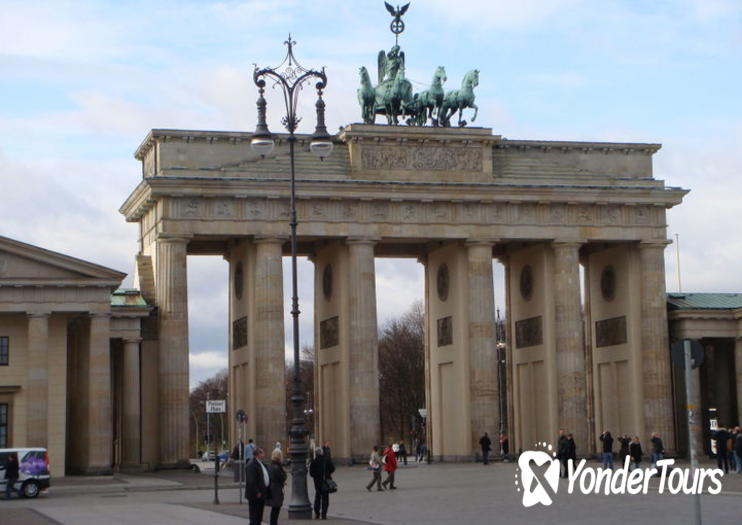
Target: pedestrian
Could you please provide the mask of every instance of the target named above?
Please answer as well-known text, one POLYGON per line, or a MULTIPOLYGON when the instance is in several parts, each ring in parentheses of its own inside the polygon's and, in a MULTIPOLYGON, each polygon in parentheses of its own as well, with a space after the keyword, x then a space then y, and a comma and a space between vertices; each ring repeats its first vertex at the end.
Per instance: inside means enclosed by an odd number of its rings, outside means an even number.
POLYGON ((635 436, 632 442, 629 447, 629 453, 631 460, 632 470, 638 468, 641 462, 643 454, 639 438, 638 436, 635 436))
POLYGON ((725 474, 729 472, 729 466, 727 450, 727 442, 729 438, 729 434, 725 427, 721 427, 714 433, 714 438, 716 446, 717 461, 719 470, 723 468, 725 474))
POLYGON ((734 451, 734 444, 739 431, 739 427, 733 427, 729 429, 729 438, 727 442, 727 455, 729 460, 730 466, 730 470, 737 470, 737 466, 736 455, 734 451))
POLYGON ((609 431, 606 430, 600 437, 603 447, 602 458, 603 468, 613 470, 613 439, 609 431))
POLYGON ((315 519, 327 519, 327 513, 329 506, 329 487, 327 482, 334 471, 334 466, 332 463, 331 458, 325 457, 323 448, 319 447, 315 449, 315 457, 310 464, 309 472, 314 482, 315 491, 314 506, 313 505, 315 519))
POLYGON ((568 477, 568 470, 569 448, 568 439, 563 429, 560 429, 557 447, 557 459, 561 462, 562 470, 561 477, 566 478, 568 477))
POLYGON ((663 444, 662 440, 657 432, 652 432, 651 442, 653 447, 651 455, 652 468, 656 467, 657 461, 662 460, 664 455, 664 451, 663 444))
POLYGON ((248 443, 244 448, 244 458, 245 462, 249 462, 254 456, 256 448, 256 446, 251 437, 249 440, 248 438, 248 443))
POLYGON ((576 460, 576 445, 574 439, 573 433, 567 433, 568 455, 568 460, 570 460, 574 463, 576 460))
POLYGON ((244 444, 241 440, 232 450, 230 458, 235 461, 240 459, 240 453, 244 448, 244 444))
POLYGON ((5 482, 6 480, 5 495, 6 499, 11 499, 11 491, 14 490, 17 492, 19 498, 23 496, 21 490, 16 488, 15 485, 19 478, 19 464, 18 457, 16 452, 11 452, 8 456, 5 463, 5 482))
POLYGON ((736 458, 736 471, 738 474, 742 474, 742 428, 736 426, 737 434, 734 443, 734 451, 736 458))
POLYGON ((622 435, 617 438, 620 444, 619 456, 621 465, 625 465, 625 458, 630 455, 629 452, 629 447, 631 443, 631 437, 627 434, 622 435))
POLYGON ((499 439, 501 454, 506 459, 509 453, 509 442, 508 437, 505 433, 501 433, 499 439))
POLYGON ((489 437, 487 432, 484 432, 484 435, 480 438, 479 443, 482 451, 483 461, 483 465, 488 465, 489 454, 491 449, 491 441, 489 437))
POLYGON ((419 464, 423 461, 425 454, 425 443, 424 439, 420 439, 417 446, 416 455, 416 460, 419 464))
POLYGON ((397 460, 399 460, 400 452, 400 448, 398 443, 396 442, 392 444, 392 449, 394 453, 397 460))
POLYGON ((373 446, 370 456, 369 463, 369 467, 372 472, 373 476, 371 481, 366 487, 367 491, 371 491, 375 483, 379 492, 384 490, 381 485, 381 468, 382 464, 378 446, 373 446))
POLYGON ((247 463, 246 470, 246 481, 245 496, 248 501, 249 511, 249 525, 261 525, 267 495, 270 485, 270 476, 267 467, 263 464, 264 452, 262 449, 255 447, 252 459, 247 463))
POLYGON ((407 453, 406 448, 404 444, 404 442, 400 442, 399 445, 399 457, 401 457, 403 462, 406 467, 407 465, 407 453))
POLYGON ((271 507, 270 522, 271 525, 277 525, 280 512, 284 498, 284 487, 287 479, 287 475, 283 468, 283 454, 280 449, 280 442, 271 455, 271 463, 269 467, 269 495, 266 501, 266 505, 271 507))
POLYGON ((393 490, 397 488, 394 483, 395 481, 395 472, 397 468, 397 462, 396 455, 393 449, 393 445, 391 445, 384 450, 382 461, 384 465, 384 470, 386 471, 387 475, 386 479, 382 482, 382 486, 385 488, 389 487, 389 489, 393 490))

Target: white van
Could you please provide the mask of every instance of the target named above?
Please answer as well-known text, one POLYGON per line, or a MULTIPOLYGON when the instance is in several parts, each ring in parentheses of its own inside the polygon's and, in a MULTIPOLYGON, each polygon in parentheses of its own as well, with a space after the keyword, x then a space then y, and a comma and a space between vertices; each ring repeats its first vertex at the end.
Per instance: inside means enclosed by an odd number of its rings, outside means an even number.
POLYGON ((16 453, 19 461, 19 478, 15 485, 16 489, 20 488, 22 495, 27 498, 35 498, 41 490, 49 489, 50 483, 50 478, 48 454, 46 449, 42 448, 5 448, 0 450, 0 494, 4 494, 6 489, 5 469, 8 456, 12 453, 16 453))

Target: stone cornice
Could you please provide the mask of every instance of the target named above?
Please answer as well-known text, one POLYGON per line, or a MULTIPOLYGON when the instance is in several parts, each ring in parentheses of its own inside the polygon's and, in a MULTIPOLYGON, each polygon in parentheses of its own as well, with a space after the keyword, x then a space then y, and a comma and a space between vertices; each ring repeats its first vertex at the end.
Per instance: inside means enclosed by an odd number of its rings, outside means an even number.
MULTIPOLYGON (((133 156, 138 160, 142 160, 157 142, 178 141, 189 143, 193 142, 214 143, 245 144, 248 148, 253 134, 249 132, 227 131, 193 130, 165 129, 152 129, 145 137, 136 150, 133 156)), ((311 141, 312 134, 296 134, 298 144, 311 141)), ((274 133, 273 136, 275 140, 279 142, 287 140, 290 135, 287 133, 274 133)))
POLYGON ((675 321, 688 320, 712 320, 733 321, 742 319, 742 309, 728 310, 730 309, 695 309, 693 310, 687 309, 681 310, 672 310, 668 312, 668 319, 675 321))
POLYGON ((379 143, 401 143, 437 144, 460 143, 468 145, 485 143, 490 144, 496 143, 502 139, 499 135, 493 135, 491 128, 468 127, 462 128, 440 128, 408 126, 394 126, 359 124, 354 123, 343 128, 339 134, 339 139, 345 142, 359 141, 379 143))
POLYGON ((519 140, 503 139, 493 147, 500 149, 518 149, 525 150, 560 151, 578 150, 584 152, 621 152, 627 154, 635 154, 637 153, 651 155, 657 152, 663 145, 655 143, 624 143, 602 142, 560 141, 534 140, 519 140))
MULTIPOLYGON (((406 193, 420 196, 408 200, 434 199, 439 200, 470 200, 492 199, 534 203, 547 201, 552 202, 603 204, 629 203, 623 194, 636 194, 636 200, 630 199, 630 203, 669 206, 678 205, 689 190, 679 188, 640 184, 623 186, 588 184, 560 184, 556 185, 542 184, 487 182, 453 183, 350 180, 335 180, 297 179, 297 198, 302 199, 318 197, 329 198, 335 190, 346 194, 354 190, 361 191, 370 198, 393 197, 399 200, 406 193), (468 195, 441 199, 442 189, 449 193, 457 192, 480 193, 475 199, 468 195), (586 190, 591 190, 601 195, 587 195, 586 190), (424 195, 424 191, 432 192, 429 197, 424 195), (372 195, 372 191, 377 191, 380 195, 372 195), (562 198, 553 198, 556 193, 562 198)), ((161 176, 147 179, 150 192, 143 192, 141 196, 153 201, 155 197, 170 196, 195 196, 188 194, 196 190, 201 197, 268 197, 285 198, 289 192, 288 179, 226 178, 161 176)), ((140 197, 139 204, 145 203, 140 197)))

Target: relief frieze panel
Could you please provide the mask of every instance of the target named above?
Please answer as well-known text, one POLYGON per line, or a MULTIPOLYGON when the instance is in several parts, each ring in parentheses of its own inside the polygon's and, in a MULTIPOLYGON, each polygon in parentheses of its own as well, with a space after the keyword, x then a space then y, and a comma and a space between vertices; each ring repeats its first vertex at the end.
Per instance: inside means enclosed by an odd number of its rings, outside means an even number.
POLYGON ((481 172, 483 168, 483 153, 481 148, 446 146, 403 146, 365 145, 361 153, 361 164, 364 169, 375 170, 424 170, 467 171, 481 172))
MULTIPOLYGON (((442 224, 495 224, 561 226, 575 226, 592 225, 600 227, 622 226, 662 226, 664 222, 664 208, 647 205, 627 205, 570 203, 524 202, 459 201, 357 199, 301 199, 297 201, 297 212, 300 220, 327 222, 442 224)), ((284 198, 263 198, 242 196, 238 198, 173 198, 169 207, 173 218, 191 220, 214 220, 285 221, 290 218, 289 200, 284 198)), ((657 239, 665 235, 664 230, 658 230, 657 239)))

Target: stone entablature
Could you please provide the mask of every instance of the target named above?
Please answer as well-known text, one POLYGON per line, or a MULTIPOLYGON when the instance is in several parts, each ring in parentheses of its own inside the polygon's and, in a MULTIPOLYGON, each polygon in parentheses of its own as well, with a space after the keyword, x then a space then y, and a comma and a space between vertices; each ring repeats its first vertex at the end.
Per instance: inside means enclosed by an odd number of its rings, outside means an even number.
MULTIPOLYGON (((493 235, 505 240, 528 240, 573 237, 576 226, 583 240, 648 240, 665 238, 665 209, 680 203, 686 191, 651 178, 651 155, 661 147, 656 144, 532 141, 503 139, 485 128, 441 129, 376 126, 352 124, 338 135, 337 153, 323 163, 312 161, 300 150, 297 171, 298 214, 301 220, 299 235, 312 238, 358 235, 386 238, 454 239, 493 235)), ((140 240, 146 248, 161 234, 185 234, 200 237, 226 237, 245 234, 244 221, 261 223, 261 230, 270 235, 283 235, 289 215, 287 144, 279 144, 271 158, 261 159, 249 150, 250 133, 153 130, 135 155, 143 161, 145 177, 120 209, 129 222, 140 222, 140 240)))
MULTIPOLYGON (((423 128, 353 124, 342 129, 336 139, 336 148, 331 157, 318 164, 308 150, 310 135, 299 135, 297 147, 297 178, 313 180, 384 180, 430 182, 508 182, 512 179, 523 184, 532 178, 535 183, 543 183, 545 177, 564 184, 571 180, 578 184, 615 184, 615 180, 641 180, 644 185, 650 184, 652 176, 651 156, 662 146, 657 144, 513 140, 500 138, 487 128, 423 128)), ((288 178, 289 168, 287 135, 276 134, 276 149, 268 158, 262 158, 249 148, 250 133, 177 130, 152 130, 134 155, 142 162, 142 177, 169 176, 215 178, 288 178)))

